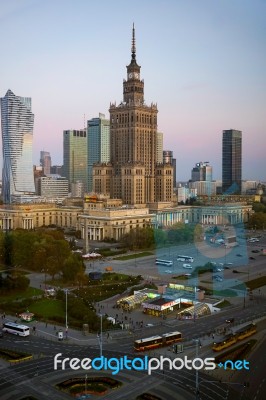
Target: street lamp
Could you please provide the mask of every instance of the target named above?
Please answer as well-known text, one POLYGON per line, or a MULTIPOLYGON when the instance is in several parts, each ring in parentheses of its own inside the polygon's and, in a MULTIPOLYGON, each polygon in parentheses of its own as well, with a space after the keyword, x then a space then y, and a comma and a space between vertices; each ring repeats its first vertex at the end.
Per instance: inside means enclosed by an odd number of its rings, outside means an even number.
POLYGON ((85 394, 87 394, 87 373, 85 376, 85 394))
POLYGON ((100 335, 98 332, 98 336, 100 351, 100 357, 102 357, 102 314, 99 314, 101 322, 100 323, 100 335))
POLYGON ((68 324, 67 309, 67 303, 68 289, 65 289, 66 298, 66 302, 65 315, 65 321, 66 337, 67 337, 68 328, 68 324))
MULTIPOLYGON (((199 380, 198 369, 196 369, 196 395, 195 399, 198 400, 199 400, 199 380)), ((196 345, 196 358, 198 358, 198 349, 199 339, 195 339, 196 345)))

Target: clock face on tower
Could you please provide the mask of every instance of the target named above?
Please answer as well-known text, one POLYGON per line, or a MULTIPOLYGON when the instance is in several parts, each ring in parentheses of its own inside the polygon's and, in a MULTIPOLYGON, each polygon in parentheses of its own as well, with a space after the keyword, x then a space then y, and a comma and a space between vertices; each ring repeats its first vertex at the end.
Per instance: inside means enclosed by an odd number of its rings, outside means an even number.
POLYGON ((134 79, 139 79, 139 73, 135 72, 131 73, 129 73, 128 76, 129 79, 136 78, 134 79))

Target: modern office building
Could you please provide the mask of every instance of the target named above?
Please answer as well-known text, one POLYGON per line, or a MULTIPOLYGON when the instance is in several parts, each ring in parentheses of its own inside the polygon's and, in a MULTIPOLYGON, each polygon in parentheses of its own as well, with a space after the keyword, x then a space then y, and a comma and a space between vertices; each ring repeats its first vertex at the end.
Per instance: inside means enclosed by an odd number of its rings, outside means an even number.
POLYGON ((51 174, 55 174, 63 176, 62 175, 63 166, 61 165, 54 165, 52 166, 51 167, 51 174))
POLYGON ((9 203, 16 202, 16 199, 29 195, 31 198, 35 191, 33 169, 32 147, 33 139, 33 133, 34 115, 31 111, 31 98, 17 96, 10 90, 8 90, 5 97, 1 98, 1 114, 2 136, 3 158, 2 187, 2 195, 4 203, 9 203))
POLYGON ((176 160, 177 159, 173 158, 173 151, 168 150, 164 150, 163 153, 163 163, 165 164, 170 163, 172 165, 173 169, 173 187, 176 188, 176 160))
POLYGON ((157 162, 159 163, 163 163, 163 133, 161 132, 157 132, 157 162))
POLYGON ((216 193, 216 182, 214 181, 190 181, 189 184, 189 188, 192 189, 196 189, 197 193, 197 195, 208 195, 206 196, 215 195, 216 193))
POLYGON ((84 199, 83 198, 85 193, 84 186, 83 182, 79 181, 77 181, 71 184, 71 196, 75 198, 76 197, 84 199))
POLYGON ((132 42, 131 61, 127 68, 127 79, 123 81, 123 101, 116 105, 115 103, 110 105, 110 163, 99 163, 93 167, 93 188, 96 193, 104 193, 109 194, 111 198, 121 198, 124 204, 133 205, 137 207, 142 207, 155 202, 171 202, 173 195, 173 167, 169 164, 157 164, 157 116, 158 110, 156 104, 147 105, 144 100, 144 81, 140 79, 140 71, 141 67, 137 64, 136 58, 135 31, 133 26, 132 42))
POLYGON ((208 181, 208 182, 212 181, 212 166, 210 166, 208 161, 204 162, 199 162, 195 164, 195 168, 194 166, 191 173, 191 180, 192 182, 201 181, 208 181))
POLYGON ((93 163, 110 163, 110 120, 106 119, 104 114, 100 113, 98 118, 93 118, 87 121, 88 152, 88 192, 93 191, 93 163))
POLYGON ((66 177, 69 183, 69 192, 71 189, 71 184, 77 181, 82 181, 84 185, 85 190, 87 190, 87 159, 88 161, 87 152, 87 133, 85 128, 80 130, 65 130, 63 133, 63 176, 66 177))
POLYGON ((194 200, 197 196, 197 189, 184 187, 178 187, 177 192, 177 196, 178 204, 182 203, 185 204, 191 199, 194 198, 194 200))
POLYGON ((37 180, 37 193, 38 195, 43 197, 44 198, 52 198, 56 199, 58 198, 63 199, 67 197, 68 197, 68 190, 69 186, 68 181, 67 179, 58 175, 49 175, 51 176, 39 177, 37 180))
POLYGON ((242 132, 233 129, 223 131, 222 148, 222 189, 224 194, 240 194, 242 185, 242 132))
POLYGON ((45 151, 41 151, 40 154, 40 164, 43 169, 43 173, 44 175, 48 175, 51 174, 51 157, 49 152, 45 151))

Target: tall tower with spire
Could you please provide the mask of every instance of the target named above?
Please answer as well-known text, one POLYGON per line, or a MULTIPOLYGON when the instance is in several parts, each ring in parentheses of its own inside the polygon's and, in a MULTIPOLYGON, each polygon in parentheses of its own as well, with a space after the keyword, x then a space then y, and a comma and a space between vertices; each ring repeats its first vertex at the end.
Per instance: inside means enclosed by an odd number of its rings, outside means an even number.
POLYGON ((109 108, 110 116, 110 164, 102 165, 95 165, 94 170, 94 191, 110 194, 111 198, 120 198, 126 204, 141 207, 160 201, 171 201, 173 190, 173 171, 170 165, 158 165, 157 160, 157 104, 146 105, 144 99, 144 82, 140 77, 140 67, 137 62, 136 57, 136 50, 135 29, 133 24, 132 35, 131 60, 127 67, 127 79, 123 81, 123 101, 118 105, 111 103, 109 108))

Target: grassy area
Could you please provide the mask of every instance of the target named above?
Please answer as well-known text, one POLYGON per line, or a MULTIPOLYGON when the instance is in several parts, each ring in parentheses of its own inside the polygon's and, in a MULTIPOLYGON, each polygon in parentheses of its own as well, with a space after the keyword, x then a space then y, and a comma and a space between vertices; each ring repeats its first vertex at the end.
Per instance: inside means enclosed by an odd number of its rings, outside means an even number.
POLYGON ((236 297, 239 295, 233 290, 229 289, 225 289, 223 290, 213 290, 213 294, 214 296, 227 297, 236 297))
MULTIPOLYGON (((201 286, 200 285, 200 289, 205 291, 205 294, 210 296, 215 295, 213 296, 226 297, 237 297, 238 295, 236 291, 234 290, 229 289, 219 290, 213 290, 212 288, 208 288, 201 286)), ((208 281, 207 283, 209 283, 208 281)))
POLYGON ((145 251, 147 252, 136 253, 124 256, 116 257, 115 256, 114 260, 122 261, 129 260, 133 259, 140 258, 148 256, 153 256, 153 253, 151 252, 145 251))
POLYGON ((0 358, 4 359, 10 362, 13 361, 21 361, 29 358, 32 355, 25 353, 17 352, 12 350, 4 349, 0 349, 0 358))
POLYGON ((224 301, 218 304, 217 307, 222 309, 223 308, 230 306, 231 304, 229 301, 225 300, 224 301))
POLYGON ((172 279, 183 280, 187 280, 191 277, 190 276, 180 275, 178 276, 173 276, 172 279))
POLYGON ((30 287, 29 287, 25 290, 21 291, 15 290, 17 291, 4 292, 4 294, 1 290, 0 297, 0 303, 3 304, 12 301, 31 298, 35 296, 38 296, 43 294, 43 291, 39 289, 30 287))
MULTIPOLYGON (((263 286, 266 286, 266 276, 263 276, 258 278, 245 282, 246 286, 251 290, 253 290, 259 288, 263 286)), ((243 290, 243 284, 241 285, 237 285, 233 288, 240 290, 243 290)))
POLYGON ((65 304, 63 301, 51 299, 42 299, 30 305, 30 309, 29 311, 34 313, 36 316, 40 316, 44 319, 48 319, 46 320, 52 319, 55 317, 59 317, 64 318, 65 314, 65 304))

